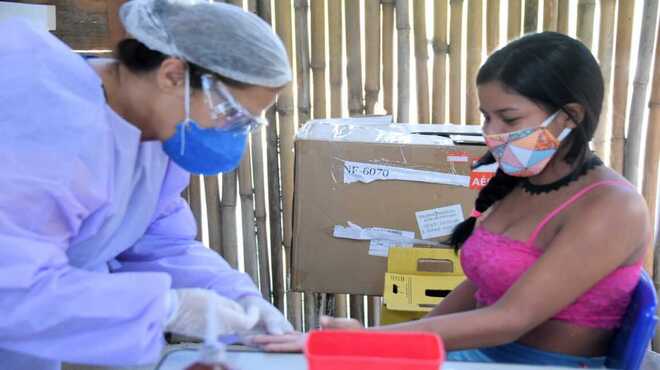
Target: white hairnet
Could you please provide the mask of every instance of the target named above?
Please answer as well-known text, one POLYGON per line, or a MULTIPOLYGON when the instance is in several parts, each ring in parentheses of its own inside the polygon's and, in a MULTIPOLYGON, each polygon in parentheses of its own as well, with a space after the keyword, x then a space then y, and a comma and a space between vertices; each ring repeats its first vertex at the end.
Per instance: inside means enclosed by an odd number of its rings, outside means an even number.
POLYGON ((206 0, 133 0, 124 4, 120 10, 120 17, 128 33, 151 49, 159 51, 167 55, 179 57, 233 80, 249 84, 272 87, 281 87, 292 79, 287 53, 281 41, 268 24, 257 16, 233 5, 210 2, 206 0))

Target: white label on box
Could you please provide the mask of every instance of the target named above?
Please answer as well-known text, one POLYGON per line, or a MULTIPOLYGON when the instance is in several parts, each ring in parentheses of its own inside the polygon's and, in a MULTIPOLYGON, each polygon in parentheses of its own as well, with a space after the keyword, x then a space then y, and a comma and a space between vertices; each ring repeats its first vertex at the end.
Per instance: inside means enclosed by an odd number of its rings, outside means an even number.
POLYGON ((417 212, 416 215, 418 226, 423 239, 428 239, 450 235, 456 225, 464 220, 462 206, 459 204, 417 212))
POLYGON ((410 181, 469 187, 469 176, 457 175, 446 173, 420 170, 356 162, 344 161, 344 183, 349 184, 357 182, 370 183, 375 181, 390 180, 410 181))
POLYGON ((394 247, 411 247, 415 244, 430 245, 438 245, 434 242, 415 239, 415 233, 411 231, 399 230, 376 227, 367 228, 363 228, 348 221, 348 227, 340 225, 335 225, 333 236, 337 238, 360 240, 371 240, 370 244, 369 255, 387 257, 389 248, 394 247))
POLYGON ((412 247, 411 243, 404 242, 401 238, 412 239, 416 236, 414 232, 408 231, 389 229, 375 227, 377 228, 369 228, 377 233, 390 234, 393 238, 399 240, 375 239, 370 241, 369 255, 376 256, 387 257, 389 249, 392 247, 412 247))

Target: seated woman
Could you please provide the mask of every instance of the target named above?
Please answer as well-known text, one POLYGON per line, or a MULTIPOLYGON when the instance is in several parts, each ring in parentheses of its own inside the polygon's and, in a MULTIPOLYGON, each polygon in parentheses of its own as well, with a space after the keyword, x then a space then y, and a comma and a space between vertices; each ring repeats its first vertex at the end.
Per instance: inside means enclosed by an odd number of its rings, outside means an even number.
MULTIPOLYGON (((619 325, 638 281, 647 246, 651 243, 652 229, 645 201, 633 187, 588 149, 597 126, 603 100, 603 80, 598 63, 582 43, 562 34, 546 32, 522 37, 492 54, 478 72, 477 81, 480 109, 484 117, 483 129, 489 152, 478 164, 499 162, 497 174, 479 194, 471 217, 456 227, 450 242, 458 249, 467 279, 422 320, 368 329, 382 331, 426 331, 440 334, 449 352, 448 360, 596 367, 603 365, 610 340, 619 325)), ((302 348, 304 335, 254 337, 253 342, 270 351, 294 351, 302 348)), ((356 320, 322 318, 323 328, 362 329, 356 320)))

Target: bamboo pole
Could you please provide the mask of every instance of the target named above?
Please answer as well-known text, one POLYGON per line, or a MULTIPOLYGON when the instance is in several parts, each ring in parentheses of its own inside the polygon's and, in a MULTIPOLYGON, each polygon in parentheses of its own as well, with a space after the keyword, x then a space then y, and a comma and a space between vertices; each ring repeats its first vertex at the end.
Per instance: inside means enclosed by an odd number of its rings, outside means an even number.
MULTIPOLYGON (((269 123, 266 129, 266 150, 269 210, 268 215, 272 272, 272 302, 281 312, 286 312, 285 299, 285 288, 283 246, 283 241, 281 215, 282 214, 280 184, 279 148, 278 125, 276 111, 276 107, 271 107, 266 114, 266 118, 269 123)), ((272 8, 270 0, 258 0, 258 13, 260 17, 269 24, 272 24, 272 8)))
POLYGON ((487 53, 490 54, 496 49, 497 49, 499 45, 500 9, 500 0, 486 0, 487 12, 487 53))
POLYGON ((236 227, 236 201, 237 196, 236 181, 236 171, 231 171, 222 175, 222 198, 221 202, 222 234, 222 243, 223 255, 226 261, 234 268, 238 269, 238 245, 236 227))
POLYGON ((410 33, 409 0, 396 0, 396 22, 398 47, 397 56, 397 122, 402 123, 409 122, 410 118, 409 110, 410 108, 410 33))
MULTIPOLYGON (((660 46, 660 27, 657 27, 656 33, 658 34, 656 43, 655 62, 650 102, 649 105, 650 110, 649 115, 646 139, 646 152, 643 183, 642 190, 648 205, 651 217, 651 222, 655 227, 656 232, 655 236, 656 240, 655 245, 651 245, 651 250, 656 251, 660 246, 660 236, 657 231, 660 230, 660 217, 658 217, 658 193, 659 187, 658 168, 660 164, 660 46)), ((660 268, 660 254, 655 253, 654 258, 654 272, 660 268)), ((660 333, 656 333, 653 349, 657 352, 660 342, 660 333)), ((654 282, 657 289, 660 284, 660 274, 654 274, 654 282)))
POLYGON ((544 0, 543 25, 543 31, 557 31, 558 25, 558 7, 557 0, 544 0))
POLYGON ((241 161, 238 171, 239 195, 241 203, 242 228, 243 236, 243 251, 245 272, 249 275, 258 286, 260 286, 259 273, 255 227, 254 194, 252 180, 252 171, 251 146, 248 141, 248 145, 241 161))
POLYGON ((280 183, 279 148, 278 127, 276 119, 276 109, 272 107, 266 115, 270 124, 267 128, 267 151, 269 214, 270 243, 273 287, 273 303, 284 313, 286 308, 285 303, 285 279, 283 245, 281 194, 280 183))
POLYGON ((478 101, 476 85, 476 75, 481 64, 482 42, 482 23, 483 2, 480 0, 470 0, 468 3, 468 44, 466 86, 466 123, 476 125, 480 124, 480 116, 478 108, 478 101))
MULTIPOLYGON (((658 185, 659 187, 658 171, 660 163, 660 46, 660 27, 657 27, 656 33, 658 38, 656 43, 653 76, 649 106, 648 128, 646 138, 646 155, 644 164, 644 174, 642 192, 647 202, 651 217, 651 225, 655 226, 660 226, 660 220, 658 217, 658 185)), ((655 261, 655 269, 649 271, 657 270, 660 266, 660 253, 656 253, 654 257, 655 261)), ((654 274, 654 279, 657 290, 660 283, 660 274, 654 274)), ((660 342, 660 333, 656 333, 656 338, 653 350, 657 350, 658 343, 660 342)), ((660 246, 660 238, 657 233, 660 229, 656 227, 656 240, 657 246, 660 246)))
POLYGON ((578 4, 577 29, 577 38, 583 42, 590 50, 593 46, 594 15, 595 11, 595 0, 580 0, 578 4))
POLYGON ((326 47, 325 36, 325 13, 326 9, 325 0, 313 0, 311 3, 311 13, 312 35, 311 43, 312 51, 312 61, 311 66, 313 73, 313 97, 314 101, 313 108, 313 118, 324 118, 327 116, 326 101, 326 60, 325 51, 326 47))
POLYGON ((380 322, 381 310, 381 297, 373 296, 368 296, 367 299, 368 324, 369 327, 373 327, 378 326, 380 322))
POLYGON ((462 57, 462 24, 463 0, 450 0, 451 11, 450 26, 450 43, 449 47, 450 69, 450 84, 449 119, 451 123, 458 124, 462 122, 461 116, 462 98, 461 84, 462 76, 462 57))
POLYGON ((209 236, 209 247, 221 255, 224 255, 222 248, 221 224, 221 216, 219 186, 219 180, 217 175, 205 176, 204 178, 206 201, 209 236))
POLYGON ((271 281, 267 226, 266 199, 266 182, 264 170, 265 166, 264 161, 264 129, 262 128, 253 133, 252 138, 252 147, 253 175, 255 192, 255 213, 259 275, 259 282, 262 295, 268 302, 271 298, 271 281))
POLYGON ((447 96, 446 92, 447 86, 446 76, 447 60, 449 49, 447 36, 448 5, 446 1, 436 1, 434 4, 434 38, 433 45, 434 55, 433 78, 432 120, 433 123, 441 123, 446 122, 446 100, 447 96))
POLYGON ((616 46, 614 70, 613 99, 613 120, 610 159, 610 166, 621 174, 623 170, 623 161, 625 134, 625 122, 627 114, 627 104, 629 73, 630 55, 633 21, 634 5, 634 1, 619 1, 618 6, 616 46))
POLYGON ((509 0, 508 18, 507 31, 507 40, 511 41, 516 38, 520 37, 522 30, 522 0, 509 0))
MULTIPOLYGON (((417 119, 419 123, 430 123, 429 83, 428 68, 428 44, 426 30, 426 0, 414 0, 413 5, 413 12, 414 42, 416 65, 417 87, 418 115, 417 119)), ((374 303, 370 301, 370 308, 374 303)))
POLYGON ((366 52, 365 56, 366 62, 365 99, 366 103, 366 114, 374 114, 375 106, 378 100, 380 89, 380 56, 381 31, 380 0, 366 0, 365 5, 365 44, 366 52))
POLYGON ((342 62, 343 49, 342 42, 342 0, 328 0, 329 47, 330 78, 331 100, 331 117, 342 117, 342 87, 343 83, 342 62))
POLYGON ((253 13, 257 13, 258 9, 258 0, 247 0, 247 10, 253 13))
POLYGON ((361 323, 365 324, 364 305, 364 301, 363 303, 364 296, 360 295, 350 295, 350 317, 360 322, 361 323))
POLYGON ((364 113, 362 89, 361 43, 360 22, 361 15, 360 6, 360 1, 345 1, 345 19, 347 50, 348 68, 348 86, 349 112, 351 116, 360 115, 364 113))
POLYGON ((568 34, 569 30, 570 0, 559 0, 558 3, 557 31, 564 34, 568 34))
MULTIPOLYGON (((280 138, 280 150, 283 212, 283 242, 285 253, 285 265, 290 267, 292 232, 293 181, 293 164, 294 160, 293 143, 296 127, 294 120, 294 111, 293 106, 294 102, 292 85, 288 84, 280 93, 277 103, 277 109, 279 118, 280 138)), ((293 60, 292 11, 290 1, 282 0, 275 1, 276 9, 276 29, 287 50, 289 60, 293 60)), ((302 330, 302 294, 290 292, 287 295, 287 316, 297 330, 302 330)), ((289 281, 290 275, 287 271, 285 278, 289 281)))
MULTIPOLYGON (((343 28, 342 21, 342 0, 328 0, 327 6, 328 10, 329 44, 330 84, 331 95, 330 108, 330 112, 331 116, 337 118, 342 116, 342 87, 343 83, 342 62, 343 49, 342 42, 342 32, 343 28)), ((334 315, 338 317, 347 317, 347 312, 346 307, 347 295, 336 295, 334 298, 330 297, 329 301, 334 301, 336 306, 334 309, 334 315), (343 310, 341 305, 343 302, 343 310)))
POLYGON ((191 175, 190 178, 189 189, 190 199, 189 203, 190 207, 195 219, 196 223, 196 236, 197 240, 202 240, 202 206, 200 180, 200 175, 191 175))
POLYGON ((394 116, 394 107, 393 103, 394 99, 394 93, 393 84, 394 76, 393 72, 394 68, 393 53, 394 44, 393 40, 394 28, 394 4, 395 0, 381 0, 382 4, 383 18, 382 53, 383 75, 383 103, 385 111, 390 115, 394 116))
POLYGON ((294 0, 295 14, 295 24, 296 30, 295 35, 296 45, 297 77, 297 96, 298 118, 299 126, 310 120, 311 116, 310 81, 310 72, 311 68, 310 61, 308 21, 308 15, 309 5, 308 0, 294 0))
POLYGON ((609 140, 609 135, 611 131, 611 120, 610 116, 611 112, 612 71, 614 40, 614 32, 612 32, 615 26, 616 0, 602 0, 601 5, 599 38, 598 57, 604 79, 604 99, 598 126, 594 136, 593 144, 593 148, 596 153, 608 163, 609 155, 607 144, 609 140))
POLYGON ((640 164, 640 154, 642 142, 643 131, 642 131, 645 109, 645 101, 647 93, 654 43, 654 38, 656 34, 658 7, 658 0, 645 0, 642 15, 642 22, 640 34, 638 61, 633 87, 627 138, 625 144, 625 154, 624 175, 630 182, 637 186, 640 184, 639 176, 640 164))
POLYGON ((525 0, 524 21, 523 31, 525 34, 535 32, 537 32, 538 28, 538 13, 539 9, 538 4, 538 0, 525 0))
MULTIPOLYGON (((312 71, 314 75, 314 118, 325 118, 327 115, 326 102, 325 59, 325 0, 312 0, 311 5, 312 31, 312 71)), ((312 323, 312 328, 318 328, 319 313, 325 309, 318 306, 322 303, 321 294, 306 294, 305 301, 306 305, 311 305, 311 312, 304 314, 310 319, 305 320, 312 323), (307 316, 310 314, 314 316, 307 316)), ((308 325, 307 330, 311 329, 308 325)))

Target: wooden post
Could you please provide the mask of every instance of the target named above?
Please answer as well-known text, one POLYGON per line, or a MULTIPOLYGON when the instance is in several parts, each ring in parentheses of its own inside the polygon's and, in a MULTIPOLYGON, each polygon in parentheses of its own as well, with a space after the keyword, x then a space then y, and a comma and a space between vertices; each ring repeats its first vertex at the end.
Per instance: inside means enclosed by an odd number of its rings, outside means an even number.
POLYGON ((446 70, 447 66, 447 57, 449 50, 447 35, 448 5, 446 1, 436 1, 434 4, 434 40, 433 45, 434 55, 433 78, 432 122, 437 123, 442 123, 446 122, 447 76, 446 70))
POLYGON ((348 62, 347 68, 348 70, 348 82, 349 112, 351 116, 364 114, 364 109, 362 91, 362 77, 361 54, 361 34, 360 25, 361 13, 359 1, 346 1, 345 4, 347 54, 348 62))
POLYGON ((365 66, 366 72, 365 90, 366 110, 366 114, 374 114, 374 109, 379 97, 380 87, 380 72, 381 49, 380 45, 381 41, 381 15, 380 0, 366 0, 365 5, 365 25, 366 31, 365 36, 366 62, 365 66))
POLYGON ((558 25, 558 0, 544 0, 543 25, 543 31, 557 31, 558 25))
POLYGON ((257 286, 260 286, 256 232, 254 202, 254 194, 252 180, 252 173, 251 146, 249 142, 238 169, 239 194, 241 203, 242 229, 243 239, 243 251, 245 271, 253 280, 257 286))
POLYGON ((625 144, 625 155, 624 174, 627 179, 636 186, 640 184, 639 174, 640 166, 640 155, 642 142, 644 113, 646 108, 645 103, 647 92, 657 24, 658 4, 658 0, 645 0, 642 15, 642 20, 638 58, 638 62, 633 87, 627 138, 625 144))
POLYGON ((425 0, 414 0, 413 5, 413 11, 414 19, 413 23, 414 31, 414 41, 416 65, 417 87, 417 99, 418 103, 417 108, 418 114, 417 121, 420 123, 430 123, 429 89, 428 62, 428 42, 426 32, 426 7, 425 0))
POLYGON ((604 79, 604 84, 605 88, 603 105, 598 127, 595 133, 593 142, 593 147, 595 151, 604 161, 609 162, 609 149, 607 144, 609 141, 609 135, 611 131, 611 111, 612 71, 614 40, 614 32, 610 32, 615 26, 616 0, 601 0, 601 6, 598 57, 604 79))
POLYGON ((500 23, 500 0, 486 0, 487 12, 487 53, 490 54, 496 49, 498 48, 500 41, 499 31, 500 23))
POLYGON ((325 13, 326 9, 325 0, 313 0, 311 3, 312 43, 311 41, 312 53, 312 61, 311 66, 313 73, 313 97, 314 101, 313 108, 313 118, 324 118, 327 116, 326 101, 326 60, 325 51, 326 47, 325 36, 325 13))
POLYGON ((208 225, 209 237, 209 247, 218 253, 224 255, 222 247, 221 224, 222 226, 221 217, 219 183, 219 179, 217 175, 205 176, 204 178, 206 201, 208 225))
POLYGON ((613 99, 613 120, 610 159, 610 166, 619 173, 623 173, 623 161, 625 134, 625 127, 627 115, 627 105, 629 74, 630 55, 632 32, 634 5, 634 1, 618 1, 618 8, 616 48, 614 70, 613 99))
MULTIPOLYGON (((595 0, 580 0, 578 4, 577 31, 577 36, 590 50, 593 46, 594 13, 595 13, 595 0)), ((613 30, 609 31, 613 33, 613 30)))
MULTIPOLYGON (((290 267, 292 232, 293 181, 293 170, 294 154, 293 142, 296 129, 294 118, 294 101, 292 84, 288 84, 280 93, 277 103, 278 120, 280 131, 280 153, 282 188, 283 220, 283 242, 285 253, 285 265, 290 267)), ((275 2, 276 8, 276 30, 283 42, 288 54, 289 60, 293 60, 292 11, 291 1, 278 0, 275 2)), ((287 315, 296 330, 302 330, 302 298, 300 293, 288 292, 287 297, 287 315)), ((287 272, 286 278, 288 282, 291 274, 287 272)))
POLYGON ((449 58, 450 56, 450 91, 449 114, 449 122, 456 124, 462 124, 461 109, 463 103, 462 94, 462 80, 461 76, 462 72, 462 24, 463 0, 451 0, 450 3, 451 8, 449 58))
POLYGON ((558 8, 557 31, 564 34, 569 34, 569 22, 570 4, 571 0, 559 0, 558 4, 558 8))
POLYGON ((507 29, 507 39, 510 41, 516 38, 520 37, 522 29, 522 0, 509 0, 508 20, 507 29))
POLYGON ((402 123, 409 122, 410 118, 409 110, 410 106, 410 39, 409 0, 396 0, 396 21, 398 46, 397 59, 397 77, 398 81, 397 86, 398 93, 397 106, 397 122, 402 123))
POLYGON ((236 211, 237 194, 236 183, 236 171, 222 174, 222 197, 221 201, 222 225, 222 247, 225 259, 234 269, 238 268, 238 246, 236 224, 237 226, 236 211))
POLYGON ((470 0, 468 3, 468 42, 466 86, 466 123, 476 125, 480 124, 480 116, 478 108, 478 101, 476 85, 476 75, 481 64, 482 44, 482 16, 483 2, 480 0, 470 0))
POLYGON ((330 78, 331 100, 331 117, 342 117, 342 89, 343 79, 342 66, 343 54, 342 37, 343 33, 342 18, 342 0, 328 0, 329 45, 330 78))
POLYGON ((200 175, 190 175, 189 191, 190 197, 189 203, 190 207, 195 219, 197 228, 196 235, 197 240, 202 240, 202 207, 203 207, 201 198, 200 175))
POLYGON ((538 0, 525 0, 524 23, 523 30, 525 34, 535 32, 537 32, 538 28, 538 13, 539 9, 538 4, 538 0))
POLYGON ((270 263, 268 241, 267 223, 266 202, 266 194, 267 190, 266 185, 264 157, 264 135, 265 129, 261 128, 252 134, 252 146, 253 174, 255 193, 255 213, 258 253, 259 277, 260 288, 264 298, 269 301, 271 300, 271 284, 270 263))
POLYGON ((394 92, 393 87, 394 74, 393 73, 393 45, 394 23, 394 4, 395 0, 381 0, 382 4, 383 18, 382 53, 383 75, 383 102, 385 111, 390 115, 394 116, 393 97, 394 92))

